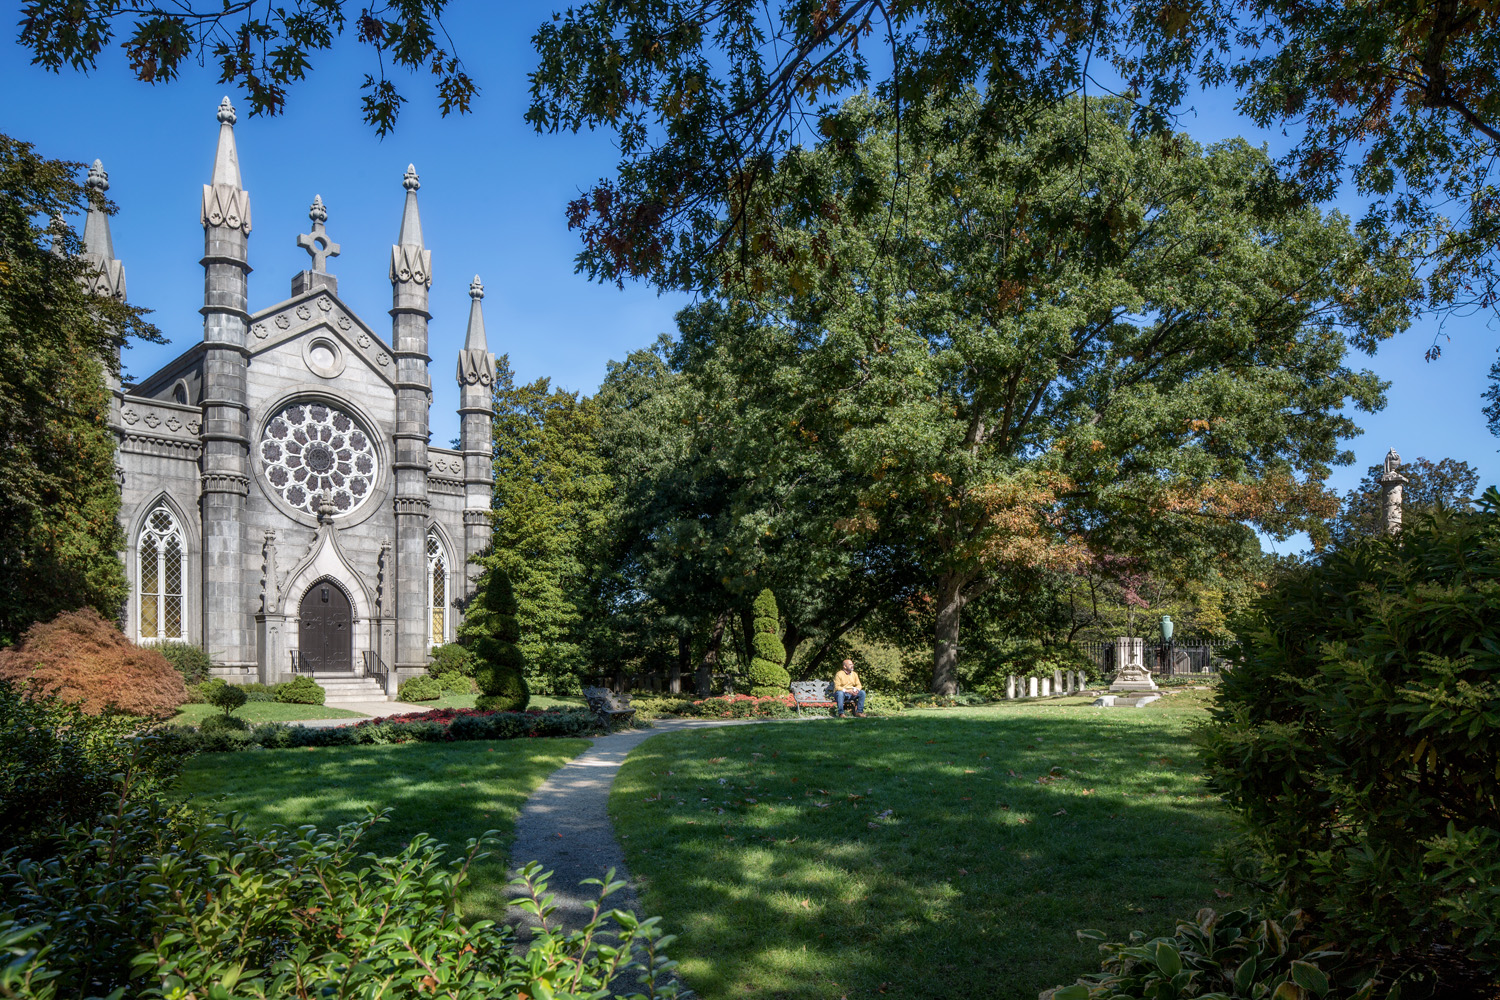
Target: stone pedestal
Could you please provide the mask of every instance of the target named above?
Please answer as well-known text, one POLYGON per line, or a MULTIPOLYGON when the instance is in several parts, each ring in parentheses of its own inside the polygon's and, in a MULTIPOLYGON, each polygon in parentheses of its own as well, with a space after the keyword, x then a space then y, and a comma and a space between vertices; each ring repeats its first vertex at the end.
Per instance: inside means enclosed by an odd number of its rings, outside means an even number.
POLYGON ((286 616, 281 614, 262 614, 255 615, 257 639, 257 661, 259 682, 268 685, 280 683, 290 679, 290 662, 285 633, 286 616))
POLYGON ((1116 644, 1116 678, 1109 688, 1111 692, 1128 691, 1155 691, 1157 686, 1144 665, 1144 640, 1140 638, 1118 637, 1116 644))

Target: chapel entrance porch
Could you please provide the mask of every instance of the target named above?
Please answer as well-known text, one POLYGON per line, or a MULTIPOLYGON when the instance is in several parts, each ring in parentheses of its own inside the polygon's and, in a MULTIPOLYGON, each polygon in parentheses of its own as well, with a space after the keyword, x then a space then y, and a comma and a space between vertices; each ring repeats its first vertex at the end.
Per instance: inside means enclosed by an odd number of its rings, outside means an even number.
POLYGON ((341 589, 326 579, 313 584, 305 594, 300 605, 298 667, 299 671, 314 672, 353 673, 353 616, 350 601, 341 589))

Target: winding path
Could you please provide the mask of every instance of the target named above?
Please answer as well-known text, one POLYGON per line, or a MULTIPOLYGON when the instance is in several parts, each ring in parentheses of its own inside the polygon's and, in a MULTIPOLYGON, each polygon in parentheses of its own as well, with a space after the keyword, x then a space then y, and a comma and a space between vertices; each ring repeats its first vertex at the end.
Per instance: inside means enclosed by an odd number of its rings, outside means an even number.
MULTIPOLYGON (((627 885, 609 898, 607 906, 640 913, 639 902, 607 811, 610 788, 622 762, 636 746, 655 735, 689 729, 796 720, 681 720, 656 722, 654 729, 630 730, 594 739, 593 747, 553 773, 528 799, 518 818, 510 857, 517 862, 539 861, 543 870, 555 872, 548 885, 558 909, 552 918, 570 931, 587 923, 598 889, 579 885, 584 879, 603 878, 610 867, 627 885)), ((514 907, 510 914, 529 926, 535 920, 514 907)))

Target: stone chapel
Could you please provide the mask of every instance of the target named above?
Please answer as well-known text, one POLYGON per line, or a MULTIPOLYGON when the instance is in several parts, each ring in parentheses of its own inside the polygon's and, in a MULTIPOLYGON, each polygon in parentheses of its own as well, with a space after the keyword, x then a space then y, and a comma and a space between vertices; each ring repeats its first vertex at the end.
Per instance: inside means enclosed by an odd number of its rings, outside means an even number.
MULTIPOLYGON (((400 682, 423 671, 433 648, 453 638, 461 603, 473 588, 475 569, 468 559, 490 545, 493 356, 487 351, 479 277, 474 278, 466 337, 457 354, 462 446, 457 451, 430 445, 429 304, 431 253, 424 244, 418 206, 419 176, 409 167, 403 180, 405 203, 390 261, 393 302, 389 334, 376 331, 342 301, 326 260, 340 251, 325 231, 326 212, 319 197, 312 203, 310 232, 298 238, 312 265, 292 279, 289 299, 251 313, 248 299, 250 196, 241 183, 234 129, 236 113, 226 97, 217 110, 219 130, 212 174, 202 194, 204 292, 202 341, 136 385, 116 385, 111 421, 115 433, 130 595, 122 621, 138 643, 186 642, 203 646, 226 681, 275 683, 305 672, 348 697, 393 697, 400 682)), ((124 269, 113 253, 108 217, 95 207, 85 222, 84 243, 99 293, 125 298, 124 269)), ((97 160, 86 183, 102 194, 108 178, 97 160)))

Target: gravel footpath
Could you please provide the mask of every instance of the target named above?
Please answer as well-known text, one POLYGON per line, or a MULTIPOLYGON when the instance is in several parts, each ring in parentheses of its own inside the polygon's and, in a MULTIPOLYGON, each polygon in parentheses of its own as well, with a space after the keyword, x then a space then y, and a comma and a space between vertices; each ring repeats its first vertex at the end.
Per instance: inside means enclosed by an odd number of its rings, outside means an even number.
MULTIPOLYGON (((797 720, 662 720, 649 730, 629 730, 594 739, 592 748, 552 774, 529 798, 519 817, 510 857, 515 862, 539 861, 543 871, 554 871, 547 890, 554 895, 557 908, 551 919, 570 930, 587 923, 599 887, 579 885, 587 878, 603 879, 610 867, 627 885, 608 898, 606 906, 640 913, 639 903, 607 811, 610 788, 622 762, 635 747, 655 735, 689 729, 797 720)), ((534 918, 512 906, 510 916, 528 926, 534 924, 534 918)))

